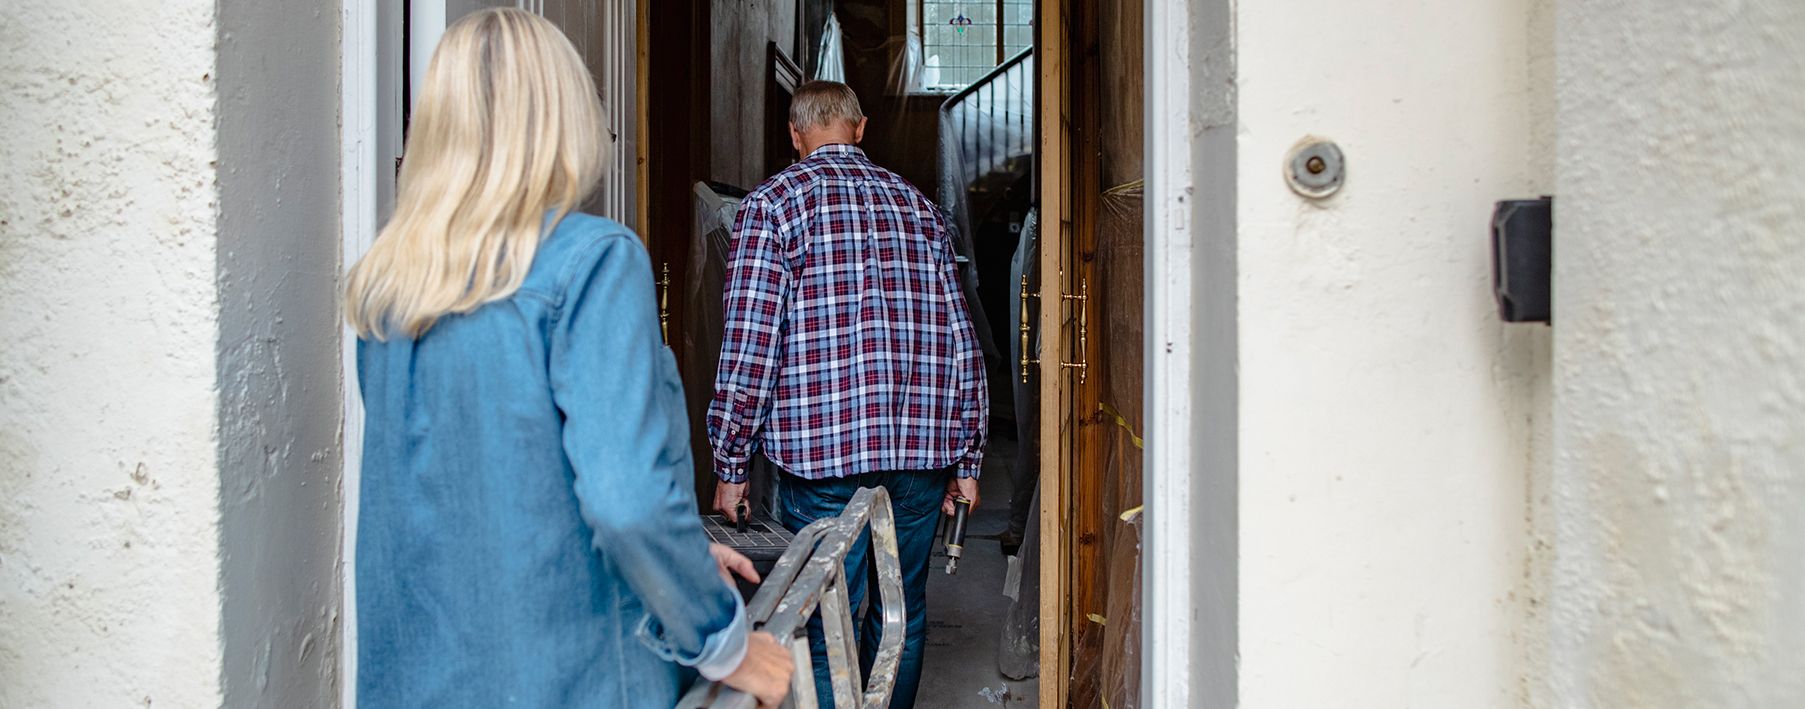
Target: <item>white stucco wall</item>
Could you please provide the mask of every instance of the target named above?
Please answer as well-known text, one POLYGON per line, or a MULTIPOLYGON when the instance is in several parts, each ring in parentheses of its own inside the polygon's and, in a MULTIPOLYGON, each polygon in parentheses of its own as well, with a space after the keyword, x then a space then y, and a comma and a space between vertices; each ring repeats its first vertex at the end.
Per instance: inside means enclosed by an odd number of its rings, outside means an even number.
POLYGON ((1491 295, 1488 229, 1494 201, 1550 192, 1549 160, 1534 153, 1550 145, 1551 88, 1544 80, 1552 40, 1547 4, 1526 0, 1350 3, 1313 0, 1235 3, 1236 227, 1238 322, 1239 700, 1243 707, 1513 707, 1529 694, 1523 629, 1532 623, 1534 515, 1537 418, 1546 412, 1549 332, 1545 326, 1501 324, 1491 295), (1338 195, 1316 203, 1293 194, 1280 175, 1288 147, 1307 134, 1328 137, 1345 151, 1349 177, 1338 195))
POLYGON ((219 338, 214 267, 219 210, 215 171, 215 14, 212 0, 14 0, 0 5, 0 208, 0 489, 0 707, 148 706, 201 707, 220 705, 219 477, 215 353, 219 338))
POLYGON ((1559 520, 1549 671, 1557 707, 1798 707, 1805 685, 1805 405, 1805 118, 1805 6, 1793 0, 1752 0, 1736 3, 1558 1, 1559 149, 1556 213, 1556 509, 1559 520))
POLYGON ((8 498, 0 507, 0 706, 331 706, 338 696, 340 366, 335 292, 338 267, 338 14, 335 7, 214 0, 27 0, 0 5, 0 188, 0 478, 8 498))

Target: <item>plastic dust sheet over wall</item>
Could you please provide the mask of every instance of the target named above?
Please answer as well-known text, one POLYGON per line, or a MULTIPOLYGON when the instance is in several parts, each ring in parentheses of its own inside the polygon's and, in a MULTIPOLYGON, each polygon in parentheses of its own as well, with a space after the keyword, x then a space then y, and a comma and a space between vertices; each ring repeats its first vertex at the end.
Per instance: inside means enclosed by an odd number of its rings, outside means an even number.
POLYGON ((1091 587, 1089 607, 1074 607, 1080 631, 1074 634, 1073 706, 1137 707, 1140 675, 1140 566, 1142 543, 1142 405, 1143 293, 1142 184, 1138 181, 1115 187, 1102 195, 1096 237, 1092 338, 1095 354, 1096 397, 1092 411, 1080 412, 1090 425, 1085 442, 1098 450, 1087 459, 1100 468, 1101 483, 1095 496, 1075 500, 1079 515, 1096 520, 1089 528, 1099 530, 1100 564, 1080 570, 1076 583, 1091 587))
POLYGON ((1079 527, 1096 533, 1098 563, 1078 566, 1075 583, 1089 591, 1075 595, 1088 607, 1076 608, 1071 696, 1073 706, 1122 708, 1139 706, 1140 675, 1142 511, 1143 397, 1144 232, 1142 0, 1103 0, 1094 12, 1097 41, 1096 92, 1103 109, 1096 112, 1095 143, 1099 149, 1096 167, 1095 224, 1088 250, 1092 263, 1090 330, 1092 401, 1081 398, 1082 444, 1093 448, 1079 459, 1094 469, 1078 471, 1080 476, 1098 476, 1090 497, 1073 500, 1078 515, 1091 521, 1079 527))
MULTIPOLYGON (((697 454, 696 481, 698 499, 709 506, 716 483, 705 424, 707 410, 712 397, 724 327, 723 298, 726 270, 731 244, 731 230, 745 190, 716 183, 698 183, 693 186, 695 223, 687 261, 676 283, 686 291, 686 309, 669 338, 681 343, 685 358, 681 368, 691 427, 692 448, 697 454)), ((762 455, 755 455, 750 468, 751 485, 749 493, 754 508, 770 512, 775 470, 762 455)))

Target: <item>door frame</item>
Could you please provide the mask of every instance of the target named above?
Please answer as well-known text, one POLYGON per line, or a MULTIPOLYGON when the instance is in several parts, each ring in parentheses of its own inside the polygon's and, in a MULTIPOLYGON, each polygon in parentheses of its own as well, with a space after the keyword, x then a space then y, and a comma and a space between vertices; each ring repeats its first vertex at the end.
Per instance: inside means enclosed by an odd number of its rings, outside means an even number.
POLYGON ((1067 183, 1072 174, 1070 148, 1069 21, 1067 0, 1041 0, 1037 14, 1037 112, 1039 144, 1036 153, 1041 233, 1039 273, 1041 300, 1038 324, 1042 345, 1038 366, 1040 467, 1038 485, 1040 504, 1039 559, 1040 588, 1039 707, 1065 707, 1070 677, 1069 598, 1070 572, 1066 540, 1066 483, 1070 476, 1071 439, 1066 425, 1073 393, 1064 383, 1065 334, 1061 320, 1067 310, 1061 297, 1067 248, 1070 241, 1072 203, 1067 183))
MULTIPOLYGON (((400 2, 341 1, 340 149, 341 213, 340 217, 341 277, 373 243, 384 218, 394 209, 396 161, 401 152, 403 91, 404 15, 400 2)), ((356 335, 348 326, 341 328, 341 520, 339 650, 340 706, 355 707, 357 681, 356 540, 364 422, 356 369, 356 335)))
MULTIPOLYGON (((1231 0, 1145 0, 1147 82, 1163 90, 1147 92, 1147 310, 1145 380, 1147 540, 1143 568, 1142 700, 1148 706, 1232 705, 1237 694, 1235 672, 1237 582, 1235 406, 1234 213, 1235 155, 1231 0), (1198 243, 1193 230, 1206 228, 1220 243, 1198 243), (1217 92, 1223 99, 1197 98, 1198 90, 1217 92), (1204 431, 1201 420, 1222 423, 1204 431)), ((347 268, 368 248, 393 200, 393 160, 401 151, 401 18, 400 3, 342 0, 341 268, 347 268)), ((1041 706, 1062 707, 1069 679, 1068 574, 1061 526, 1069 448, 1061 443, 1070 394, 1059 368, 1066 338, 1053 336, 1040 364, 1042 461, 1041 478, 1041 706)), ((1042 233, 1065 239, 1071 226, 1069 124, 1068 8, 1073 0, 1040 0, 1038 7, 1039 114, 1042 233)), ((343 533, 340 667, 343 706, 355 706, 356 671, 355 544, 363 412, 357 393, 354 335, 342 337, 343 455, 343 533)), ((631 167, 637 188, 648 184, 646 29, 650 2, 636 7, 634 134, 640 151, 631 167)), ((1040 267, 1043 274, 1066 273, 1063 248, 1043 242, 1040 267)), ((1062 308, 1042 307, 1038 320, 1042 333, 1059 333, 1062 308)), ((638 222, 645 220, 645 189, 636 189, 632 201, 638 222)))
MULTIPOLYGON (((1141 703, 1146 706, 1234 706, 1238 700, 1238 562, 1237 333, 1235 239, 1236 179, 1233 0, 1144 0, 1143 67, 1148 88, 1143 148, 1146 166, 1143 382, 1145 541, 1142 557, 1141 703)), ((1069 262, 1075 216, 1073 135, 1073 67, 1071 14, 1082 0, 1038 0, 1040 209, 1042 216, 1040 333, 1041 559, 1040 706, 1063 707, 1068 699, 1071 662, 1071 554, 1067 514, 1075 464, 1073 406, 1076 385, 1060 362, 1070 361, 1069 308, 1053 306, 1077 269, 1069 262)))

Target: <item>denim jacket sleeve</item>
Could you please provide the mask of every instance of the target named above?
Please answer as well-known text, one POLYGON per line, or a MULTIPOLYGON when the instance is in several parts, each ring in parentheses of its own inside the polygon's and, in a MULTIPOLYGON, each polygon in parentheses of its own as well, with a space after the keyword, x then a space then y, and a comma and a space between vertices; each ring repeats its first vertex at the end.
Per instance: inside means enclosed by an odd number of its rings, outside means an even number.
POLYGON ((624 233, 602 237, 572 260, 562 303, 551 334, 550 375, 554 401, 564 416, 563 445, 575 473, 575 493, 597 548, 604 551, 649 612, 640 634, 660 656, 716 675, 730 659, 735 666, 746 649, 747 624, 737 593, 721 580, 699 520, 693 489, 693 465, 680 391, 659 334, 649 257, 637 240, 624 233))

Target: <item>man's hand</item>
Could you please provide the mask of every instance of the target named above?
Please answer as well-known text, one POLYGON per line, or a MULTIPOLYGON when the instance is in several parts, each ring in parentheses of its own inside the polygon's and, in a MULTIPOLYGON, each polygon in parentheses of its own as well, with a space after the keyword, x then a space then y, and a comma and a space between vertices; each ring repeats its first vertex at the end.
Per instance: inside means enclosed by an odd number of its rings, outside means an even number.
POLYGON ((751 560, 729 547, 716 543, 709 543, 709 549, 710 553, 717 563, 719 572, 725 582, 731 587, 735 586, 733 575, 737 575, 751 583, 759 583, 761 580, 751 560))
POLYGON ((950 516, 954 515, 954 500, 959 497, 963 497, 970 502, 972 511, 976 509, 979 503, 979 491, 978 480, 973 478, 960 478, 956 477, 948 482, 942 508, 944 514, 950 516))
POLYGON ((721 681, 728 686, 756 697, 759 707, 776 707, 784 700, 789 690, 791 678, 795 668, 790 652, 779 644, 773 635, 765 632, 754 632, 749 634, 746 654, 739 667, 731 674, 721 681))
POLYGON ((737 507, 746 497, 747 483, 733 483, 718 481, 716 488, 714 500, 714 509, 727 517, 729 521, 736 523, 739 521, 737 507))

